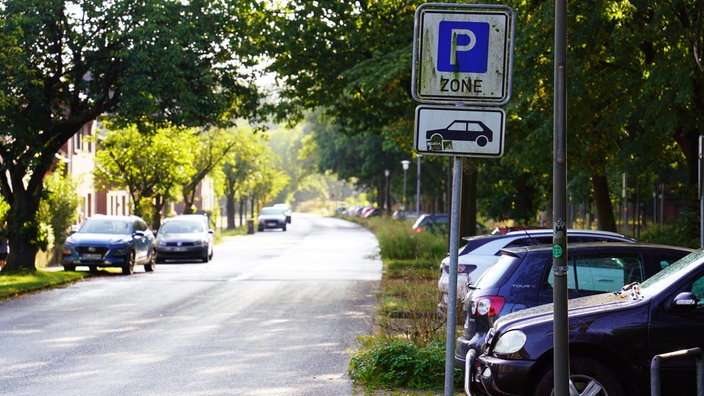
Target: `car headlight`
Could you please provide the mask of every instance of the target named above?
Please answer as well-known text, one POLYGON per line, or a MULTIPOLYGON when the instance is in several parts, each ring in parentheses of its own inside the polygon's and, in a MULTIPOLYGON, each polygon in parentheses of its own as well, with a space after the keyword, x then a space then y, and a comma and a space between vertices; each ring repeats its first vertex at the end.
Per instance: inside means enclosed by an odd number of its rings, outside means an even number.
POLYGON ((73 255, 73 251, 68 245, 64 245, 63 250, 63 254, 64 256, 68 256, 73 255))
POLYGON ((525 344, 527 337, 523 331, 519 330, 513 330, 505 333, 500 336, 495 345, 493 351, 498 354, 509 354, 514 353, 522 349, 525 344))
POLYGON ((157 240, 156 242, 156 246, 159 247, 164 247, 168 244, 165 241, 161 240, 157 240))
POLYGON ((115 256, 125 256, 127 255, 129 250, 128 247, 129 246, 116 246, 111 248, 112 254, 115 256))

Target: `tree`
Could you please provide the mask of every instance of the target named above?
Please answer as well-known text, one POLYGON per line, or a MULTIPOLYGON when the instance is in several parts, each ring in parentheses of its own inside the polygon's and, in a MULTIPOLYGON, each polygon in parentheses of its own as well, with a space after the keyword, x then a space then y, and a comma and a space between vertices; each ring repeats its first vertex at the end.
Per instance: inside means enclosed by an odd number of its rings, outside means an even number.
POLYGON ((5 0, 0 8, 0 41, 3 49, 0 58, 0 173, 7 176, 0 179, 0 193, 9 205, 8 230, 11 253, 7 263, 10 269, 35 269, 34 260, 38 247, 36 240, 39 232, 36 215, 43 189, 42 180, 53 162, 55 153, 85 124, 107 113, 123 126, 132 124, 156 126, 166 122, 174 126, 199 126, 230 123, 237 118, 254 115, 259 96, 248 77, 241 72, 253 65, 252 35, 246 34, 256 13, 249 2, 151 0, 146 2, 89 0, 78 2, 63 0, 5 0))
POLYGON ((193 213, 195 195, 198 185, 210 174, 221 165, 228 153, 236 147, 237 142, 231 135, 230 131, 219 128, 211 128, 198 134, 197 139, 192 147, 193 162, 190 164, 194 171, 190 178, 186 179, 181 187, 185 214, 193 213))
POLYGON ((195 152, 193 148, 198 146, 198 140, 192 129, 161 128, 149 135, 142 135, 135 126, 107 131, 106 137, 99 142, 100 149, 96 152, 94 176, 96 188, 108 188, 114 186, 128 190, 135 214, 151 220, 151 225, 157 229, 160 225, 161 212, 166 202, 178 193, 177 188, 191 179, 195 172, 193 165, 195 152))
MULTIPOLYGON (((250 129, 238 129, 233 132, 234 138, 237 144, 224 160, 223 169, 225 184, 224 190, 226 201, 226 207, 227 229, 235 229, 235 208, 238 196, 239 194, 240 202, 244 202, 244 197, 248 195, 254 183, 253 174, 261 165, 260 160, 265 149, 265 145, 262 141, 262 136, 253 134, 250 129)), ((244 214, 243 205, 240 206, 240 216, 244 214)), ((242 224, 242 217, 239 222, 242 224)))

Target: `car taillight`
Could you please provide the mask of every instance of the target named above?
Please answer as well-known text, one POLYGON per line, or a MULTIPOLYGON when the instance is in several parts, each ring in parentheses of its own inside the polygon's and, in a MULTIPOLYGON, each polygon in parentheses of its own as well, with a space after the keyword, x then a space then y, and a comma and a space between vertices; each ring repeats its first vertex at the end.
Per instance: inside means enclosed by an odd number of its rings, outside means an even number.
POLYGON ((499 296, 489 296, 478 298, 472 301, 470 308, 470 314, 473 316, 485 316, 492 317, 497 315, 502 309, 505 301, 503 297, 499 296))

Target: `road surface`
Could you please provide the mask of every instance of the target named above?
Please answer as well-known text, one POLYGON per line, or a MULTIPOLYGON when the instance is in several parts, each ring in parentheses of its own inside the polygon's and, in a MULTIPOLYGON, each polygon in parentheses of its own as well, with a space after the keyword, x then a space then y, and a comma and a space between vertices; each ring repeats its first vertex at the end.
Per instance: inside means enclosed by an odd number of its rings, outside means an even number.
POLYGON ((287 231, 270 230, 245 236, 231 237, 215 247, 214 258, 210 263, 169 263, 157 265, 155 272, 146 273, 138 266, 134 275, 107 274, 63 288, 39 293, 0 303, 0 395, 171 395, 352 395, 353 388, 347 372, 351 352, 356 346, 356 336, 370 333, 381 272, 377 241, 370 232, 354 224, 337 219, 295 213, 287 231))

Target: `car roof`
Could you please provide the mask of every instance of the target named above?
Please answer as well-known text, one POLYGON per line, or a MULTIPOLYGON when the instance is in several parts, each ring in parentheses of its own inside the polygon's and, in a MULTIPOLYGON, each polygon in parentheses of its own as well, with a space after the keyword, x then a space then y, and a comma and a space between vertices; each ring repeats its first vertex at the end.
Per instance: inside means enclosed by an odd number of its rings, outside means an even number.
MULTIPOLYGON (((655 250, 659 249, 666 250, 678 250, 684 252, 693 252, 694 249, 686 247, 675 246, 659 244, 636 242, 638 243, 618 242, 582 242, 576 243, 568 244, 568 257, 570 251, 576 251, 574 250, 585 251, 599 249, 639 250, 655 250)), ((552 245, 535 245, 531 246, 514 247, 502 249, 502 253, 515 253, 539 251, 552 251, 553 247, 552 245)))

